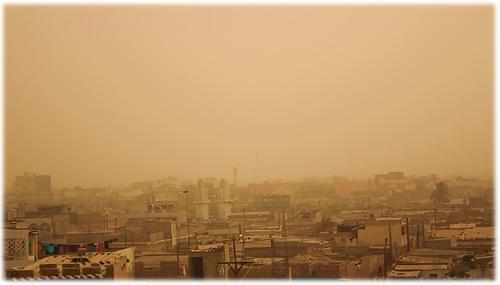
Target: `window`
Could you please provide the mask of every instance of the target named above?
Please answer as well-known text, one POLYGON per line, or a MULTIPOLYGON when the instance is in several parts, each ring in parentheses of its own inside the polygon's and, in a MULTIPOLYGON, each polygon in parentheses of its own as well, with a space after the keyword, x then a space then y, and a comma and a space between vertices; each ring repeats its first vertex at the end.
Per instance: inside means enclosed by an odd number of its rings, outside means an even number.
POLYGON ((24 239, 18 239, 7 239, 5 243, 5 251, 4 253, 6 258, 17 258, 22 257, 26 255, 26 243, 24 239))

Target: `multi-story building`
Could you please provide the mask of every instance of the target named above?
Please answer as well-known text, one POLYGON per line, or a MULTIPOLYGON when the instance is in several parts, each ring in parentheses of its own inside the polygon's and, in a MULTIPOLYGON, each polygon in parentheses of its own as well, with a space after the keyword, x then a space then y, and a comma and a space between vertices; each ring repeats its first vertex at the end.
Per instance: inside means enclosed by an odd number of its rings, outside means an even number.
POLYGON ((290 195, 282 194, 265 194, 263 195, 256 195, 253 200, 251 207, 257 211, 271 211, 274 213, 284 213, 282 212, 290 213, 292 205, 292 200, 290 195))
POLYGON ((51 188, 51 175, 37 175, 34 173, 27 172, 20 176, 16 176, 13 186, 14 192, 25 200, 31 200, 39 202, 42 201, 49 201, 53 198, 53 194, 51 188))
POLYGON ((223 220, 227 220, 232 208, 233 200, 231 197, 231 193, 229 185, 225 179, 221 179, 219 182, 214 178, 207 178, 205 179, 199 179, 197 187, 194 191, 193 196, 195 208, 195 216, 197 220, 207 221, 212 219, 223 220))

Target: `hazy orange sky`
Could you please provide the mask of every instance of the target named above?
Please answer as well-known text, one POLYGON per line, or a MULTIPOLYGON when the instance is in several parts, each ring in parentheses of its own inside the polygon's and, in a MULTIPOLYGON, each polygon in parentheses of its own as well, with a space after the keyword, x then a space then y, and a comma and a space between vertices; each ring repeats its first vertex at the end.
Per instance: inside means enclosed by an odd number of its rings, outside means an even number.
POLYGON ((271 178, 283 178, 338 174, 362 178, 392 170, 401 170, 411 174, 437 174, 493 175, 493 6, 369 7, 171 7, 166 6, 104 7, 11 6, 6 8, 5 181, 10 186, 14 176, 29 171, 51 175, 55 186, 126 184, 135 181, 169 176, 192 177, 208 176, 231 177, 231 166, 238 165, 240 182, 271 178))

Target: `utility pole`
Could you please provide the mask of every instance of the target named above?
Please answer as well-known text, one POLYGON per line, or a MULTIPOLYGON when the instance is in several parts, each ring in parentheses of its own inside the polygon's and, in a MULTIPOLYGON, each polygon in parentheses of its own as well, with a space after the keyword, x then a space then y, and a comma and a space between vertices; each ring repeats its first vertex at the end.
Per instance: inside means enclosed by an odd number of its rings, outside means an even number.
POLYGON ((422 247, 425 247, 426 238, 425 225, 424 216, 421 217, 422 221, 422 247))
POLYGON ((411 247, 410 246, 410 232, 409 221, 409 217, 407 217, 406 220, 406 229, 407 245, 407 252, 410 252, 411 247))
POLYGON ((388 225, 389 237, 389 242, 390 256, 391 264, 392 266, 393 254, 393 250, 392 237, 392 233, 390 224, 388 225))
POLYGON ((368 210, 371 215, 371 193, 370 196, 368 198, 368 210))
POLYGON ((437 208, 434 208, 434 230, 436 229, 437 225, 437 208))
POLYGON ((182 192, 185 194, 186 206, 186 210, 187 228, 187 235, 188 247, 188 251, 189 251, 191 247, 190 246, 190 224, 188 204, 188 191, 186 190, 182 192))
MULTIPOLYGON (((236 269, 237 267, 237 257, 236 252, 235 239, 233 235, 232 240, 233 247, 234 261, 234 265, 236 269)), ((234 273, 234 277, 236 278, 239 271, 240 270, 233 272, 234 273)))
POLYGON ((283 227, 284 233, 285 251, 285 258, 287 269, 289 266, 289 262, 287 246, 287 240, 286 223, 286 214, 287 213, 283 212, 283 227))
POLYGON ((416 234, 416 247, 419 248, 420 248, 420 222, 417 221, 416 234))
POLYGON ((270 237, 271 249, 272 266, 272 274, 271 274, 274 279, 275 273, 275 268, 274 270, 275 265, 274 261, 275 251, 274 245, 272 237, 272 235, 268 236, 270 237))
POLYGON ((389 239, 385 238, 384 247, 384 257, 383 270, 384 278, 387 278, 387 246, 388 240, 389 239))
POLYGON ((243 211, 243 229, 245 232, 246 228, 246 208, 244 208, 243 211))
MULTIPOLYGON (((165 252, 167 252, 167 237, 166 233, 168 232, 167 227, 167 225, 170 225, 167 223, 165 223, 165 228, 166 226, 165 230, 166 229, 164 233, 164 242, 165 252)), ((172 232, 170 232, 170 236, 172 237, 172 232)), ((172 243, 172 240, 171 241, 172 243)))
POLYGON ((177 272, 179 278, 180 276, 180 264, 179 247, 179 223, 177 223, 176 230, 176 254, 177 268, 177 272))
POLYGON ((240 261, 237 260, 236 249, 235 237, 233 235, 232 240, 233 250, 233 254, 234 262, 226 261, 228 262, 220 262, 217 264, 223 264, 228 265, 229 269, 233 272, 234 278, 237 278, 240 271, 243 267, 245 265, 253 263, 254 262, 246 262, 242 260, 240 261), (234 268, 233 266, 234 264, 234 268))
POLYGON ((280 228, 280 232, 282 229, 281 224, 282 226, 281 221, 281 214, 279 214, 278 217, 279 218, 278 223, 278 227, 280 228))
POLYGON ((453 205, 449 214, 448 223, 450 224, 452 223, 454 210, 453 205))

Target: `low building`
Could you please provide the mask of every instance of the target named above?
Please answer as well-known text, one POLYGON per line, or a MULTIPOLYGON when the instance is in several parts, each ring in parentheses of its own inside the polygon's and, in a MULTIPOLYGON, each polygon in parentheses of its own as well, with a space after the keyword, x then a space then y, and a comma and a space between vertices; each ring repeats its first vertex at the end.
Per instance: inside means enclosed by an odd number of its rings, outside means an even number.
POLYGON ((37 280, 58 280, 62 279, 66 280, 79 279, 132 279, 134 276, 134 267, 135 249, 131 247, 115 251, 109 252, 95 252, 83 254, 49 256, 24 267, 6 268, 6 275, 7 279, 26 281, 37 280))
POLYGON ((437 279, 444 278, 451 268, 447 265, 443 264, 406 264, 402 265, 396 265, 393 271, 388 275, 393 276, 397 276, 402 274, 399 272, 412 272, 412 274, 419 271, 419 278, 428 279, 437 279))
POLYGON ((178 278, 187 278, 187 254, 181 254, 163 253, 151 252, 149 253, 143 252, 138 256, 136 257, 135 268, 135 279, 155 279, 178 278))
POLYGON ((362 245, 377 246, 384 246, 386 245, 392 249, 392 254, 396 259, 403 251, 407 244, 407 237, 406 220, 401 218, 385 217, 381 217, 366 222, 364 228, 358 230, 358 244, 362 245))
POLYGON ((227 268, 223 265, 229 261, 229 251, 225 244, 217 243, 218 244, 203 245, 199 245, 189 251, 188 256, 188 276, 191 278, 221 278, 227 276, 227 268))
POLYGON ((20 267, 34 262, 37 258, 37 254, 38 248, 37 249, 38 241, 37 232, 30 231, 26 224, 27 223, 15 223, 5 226, 3 231, 4 257, 4 264, 6 268, 15 267, 20 267))
POLYGON ((321 241, 314 239, 292 237, 282 237, 280 238, 275 238, 264 240, 258 240, 250 241, 245 244, 245 256, 262 258, 285 257, 290 257, 303 254, 308 254, 322 247, 321 241))

